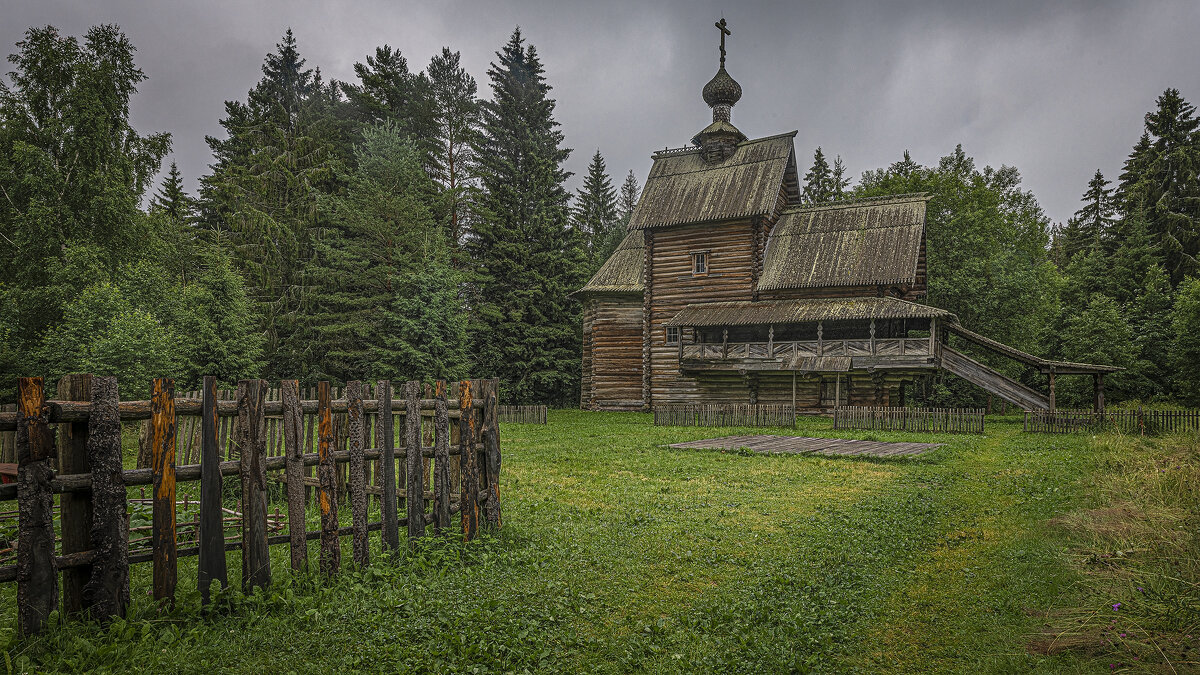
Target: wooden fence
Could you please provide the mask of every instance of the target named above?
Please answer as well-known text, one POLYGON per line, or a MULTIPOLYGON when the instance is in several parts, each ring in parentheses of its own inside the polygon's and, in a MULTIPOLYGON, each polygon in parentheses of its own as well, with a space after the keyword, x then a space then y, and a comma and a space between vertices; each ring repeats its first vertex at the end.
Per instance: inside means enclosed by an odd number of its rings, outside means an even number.
POLYGON ((1053 412, 1045 411, 1025 411, 1024 431, 1035 433, 1095 433, 1110 431, 1128 434, 1151 435, 1166 433, 1191 432, 1200 431, 1200 410, 1145 410, 1140 408, 1136 410, 1114 410, 1098 413, 1092 410, 1061 409, 1053 412))
POLYGON ((939 433, 984 433, 985 409, 925 408, 854 406, 836 406, 834 410, 834 429, 876 430, 939 433))
POLYGON ((547 424, 548 407, 544 405, 499 405, 498 410, 499 421, 503 423, 538 424, 547 424))
POLYGON ((67 613, 85 612, 99 621, 124 614, 129 602, 129 564, 151 561, 154 599, 174 602, 178 557, 199 556, 198 585, 205 603, 213 581, 227 586, 226 551, 241 550, 241 586, 246 591, 271 584, 269 545, 289 543, 293 570, 308 566, 308 541, 320 539, 319 570, 330 576, 340 569, 341 537, 351 536, 354 564, 369 564, 368 532, 380 531, 384 548, 397 549, 402 525, 410 540, 424 536, 428 524, 436 534, 449 534, 456 512, 465 540, 476 538, 481 518, 491 527, 501 526, 498 482, 500 467, 496 379, 459 382, 457 398, 447 398, 445 383, 438 383, 431 398, 421 398, 419 382, 407 382, 394 401, 391 382, 379 381, 374 399, 366 399, 362 382, 348 382, 344 397, 333 401, 329 383, 318 384, 316 400, 301 400, 297 381, 283 381, 280 401, 267 401, 265 380, 242 380, 234 400, 218 400, 215 379, 207 376, 199 398, 175 398, 172 379, 154 379, 149 401, 119 401, 116 378, 73 375, 59 383, 59 401, 45 401, 42 378, 20 379, 18 412, 0 413, 0 431, 15 430, 19 470, 17 485, 0 485, 0 501, 17 499, 19 517, 15 565, 0 567, 0 582, 16 581, 19 634, 36 634, 59 605, 61 571, 62 609, 67 613), (122 471, 121 421, 150 420, 151 467, 122 471), (176 465, 179 420, 198 417, 198 464, 176 465), (282 472, 287 514, 268 515, 268 475, 282 472), (340 526, 337 509, 343 491, 336 476, 338 465, 346 465, 351 525, 340 526), (222 477, 239 476, 238 510, 228 509, 222 498, 222 477), (149 502, 151 526, 131 529, 127 510, 132 500, 135 513, 149 502), (306 531, 307 492, 314 487, 320 530, 306 531), (281 456, 269 456, 268 418, 279 420, 281 456), (226 419, 234 460, 220 461, 221 421, 226 419), (199 497, 178 499, 176 484, 199 481, 199 497), (374 492, 380 503, 381 521, 368 523, 368 497, 374 492), (344 419, 346 450, 335 447, 334 416, 344 419), (366 480, 369 460, 378 464, 379 488, 371 491, 366 480), (128 487, 152 485, 151 497, 129 500, 128 487), (195 504, 194 520, 180 522, 178 507, 186 511, 195 504), (429 416, 432 428, 423 444, 421 418, 429 416), (60 538, 55 533, 55 495, 59 495, 60 538), (305 481, 304 468, 317 466, 317 481, 305 481), (225 532, 231 521, 241 534, 226 539, 225 532), (452 458, 457 459, 460 476, 452 481, 452 458), (310 450, 315 424, 317 452, 310 450), (150 536, 138 538, 134 530, 148 531, 150 536))
POLYGON ((795 427, 795 411, 793 406, 784 404, 665 404, 654 406, 654 425, 659 426, 688 426, 711 427, 741 426, 750 427, 795 427))

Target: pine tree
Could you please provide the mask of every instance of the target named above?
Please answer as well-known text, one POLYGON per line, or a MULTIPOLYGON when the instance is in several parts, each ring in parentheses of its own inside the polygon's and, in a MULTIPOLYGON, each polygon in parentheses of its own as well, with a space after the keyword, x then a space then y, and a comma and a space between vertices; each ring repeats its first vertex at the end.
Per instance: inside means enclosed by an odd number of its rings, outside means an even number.
POLYGON ((804 176, 803 200, 807 203, 814 204, 830 201, 833 194, 832 173, 820 146, 814 152, 814 159, 812 167, 804 176))
POLYGON ((440 185, 448 214, 446 221, 450 241, 456 246, 461 245, 469 218, 469 205, 473 201, 474 185, 470 177, 473 159, 470 141, 478 131, 479 119, 479 103, 476 97, 477 87, 475 80, 461 65, 461 54, 443 47, 441 54, 432 58, 426 72, 430 85, 437 135, 438 147, 433 164, 438 168, 433 177, 440 185))
POLYGON ((482 129, 475 146, 482 191, 479 218, 469 245, 476 272, 473 321, 470 332, 479 375, 500 378, 506 400, 517 402, 565 402, 577 399, 579 376, 579 303, 567 294, 583 285, 585 260, 581 239, 569 222, 568 195, 563 185, 569 174, 561 167, 571 151, 560 146, 564 138, 553 116, 555 106, 535 47, 526 47, 518 28, 488 70, 494 97, 482 103, 482 129))
POLYGON ((368 125, 390 121, 415 143, 422 154, 422 163, 432 175, 444 170, 439 161, 438 133, 434 99, 430 81, 423 73, 410 73, 407 60, 398 49, 385 45, 376 48, 375 53, 366 57, 366 63, 356 62, 353 69, 360 83, 339 83, 359 121, 368 125))
POLYGON ((623 234, 618 217, 616 193, 606 170, 606 165, 601 153, 597 149, 589 166, 573 210, 573 224, 584 240, 589 259, 587 277, 595 272, 619 242, 623 234))

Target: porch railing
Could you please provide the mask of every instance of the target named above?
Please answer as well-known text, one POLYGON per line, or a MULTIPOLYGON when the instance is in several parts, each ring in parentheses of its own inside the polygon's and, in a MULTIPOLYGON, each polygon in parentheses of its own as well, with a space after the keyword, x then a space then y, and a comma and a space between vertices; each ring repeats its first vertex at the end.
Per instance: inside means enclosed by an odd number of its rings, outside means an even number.
POLYGON ((681 359, 792 359, 800 357, 837 356, 925 356, 930 354, 930 338, 878 338, 874 340, 860 339, 726 343, 700 343, 683 345, 681 359))

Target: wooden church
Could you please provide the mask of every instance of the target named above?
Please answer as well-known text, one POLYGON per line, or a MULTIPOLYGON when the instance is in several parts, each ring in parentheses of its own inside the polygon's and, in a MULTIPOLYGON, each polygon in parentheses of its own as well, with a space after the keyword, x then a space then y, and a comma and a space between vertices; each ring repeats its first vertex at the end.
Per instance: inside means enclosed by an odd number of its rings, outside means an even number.
POLYGON ((1048 361, 980 336, 964 328, 950 312, 921 303, 926 293, 925 194, 802 205, 793 132, 750 140, 731 121, 731 109, 741 97, 741 87, 725 69, 724 36, 730 33, 721 20, 721 67, 703 89, 703 99, 712 109, 713 123, 694 136, 692 146, 653 153, 653 164, 621 245, 577 295, 583 300, 582 408, 598 410, 647 410, 664 403, 785 403, 815 411, 838 405, 903 405, 903 385, 936 369, 949 371, 1024 409, 1054 409, 1054 377, 1060 374, 1093 375, 1097 408, 1103 408, 1103 375, 1117 368, 1048 361), (1048 377, 1048 395, 1016 382, 949 346, 950 334, 1038 369, 1048 377))

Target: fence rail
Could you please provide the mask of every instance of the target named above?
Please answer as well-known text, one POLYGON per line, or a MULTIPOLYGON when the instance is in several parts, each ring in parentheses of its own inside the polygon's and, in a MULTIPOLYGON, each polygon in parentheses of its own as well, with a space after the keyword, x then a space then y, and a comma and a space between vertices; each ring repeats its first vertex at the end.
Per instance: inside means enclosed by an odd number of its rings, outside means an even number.
POLYGON ((834 429, 876 430, 939 433, 984 433, 985 409, 925 408, 854 406, 836 406, 834 410, 834 429))
POLYGON ((687 426, 710 427, 740 426, 753 427, 795 427, 795 410, 793 406, 784 404, 667 404, 654 407, 654 425, 659 426, 687 426))
POLYGON ((500 405, 497 410, 500 423, 539 424, 547 424, 548 407, 544 405, 500 405))
POLYGON ((1200 410, 1113 410, 1098 413, 1092 410, 1061 409, 1053 412, 1045 411, 1025 411, 1024 431, 1034 433, 1096 433, 1104 431, 1116 431, 1121 433, 1147 435, 1195 431, 1200 431, 1200 410))
POLYGON ((343 400, 332 400, 329 382, 319 383, 316 400, 301 400, 297 381, 282 382, 280 401, 268 402, 265 380, 243 380, 233 401, 218 400, 215 378, 207 377, 199 399, 175 398, 172 379, 155 379, 150 401, 119 401, 116 378, 73 374, 59 383, 59 395, 77 400, 45 401, 42 378, 21 378, 17 413, 0 413, 0 429, 14 428, 18 465, 18 484, 0 486, 0 501, 17 499, 19 516, 15 565, 0 567, 0 582, 16 581, 19 634, 39 633, 51 613, 59 608, 59 572, 62 576, 62 609, 68 613, 86 612, 98 620, 124 615, 129 599, 129 564, 151 561, 154 599, 174 602, 178 557, 199 556, 199 588, 206 603, 212 581, 227 585, 226 551, 241 550, 243 590, 271 585, 269 545, 289 543, 293 570, 308 566, 308 541, 320 539, 319 568, 328 576, 340 570, 341 537, 351 537, 355 565, 369 564, 368 533, 380 531, 384 548, 398 548, 403 525, 410 540, 424 536, 429 525, 435 533, 448 534, 452 515, 458 513, 464 540, 475 539, 481 521, 494 528, 500 525, 499 477, 500 457, 495 380, 460 381, 457 399, 449 399, 441 381, 423 400, 418 382, 407 382, 393 401, 391 382, 379 381, 374 399, 364 399, 364 383, 348 382, 343 400), (150 468, 122 470, 121 421, 128 419, 149 419, 150 468), (179 422, 187 415, 199 415, 199 464, 176 465, 179 422), (281 472, 288 514, 268 516, 268 474, 281 472), (222 477, 240 477, 238 510, 227 508, 222 496, 222 477), (126 521, 129 502, 139 508, 149 503, 152 525, 130 528, 126 521), (229 419, 229 442, 237 458, 224 462, 218 446, 222 419, 229 419), (278 415, 280 456, 269 456, 268 414, 278 415), (319 530, 307 531, 307 494, 314 491, 320 518, 319 530), (199 481, 199 499, 178 498, 176 484, 199 481), (128 499, 129 486, 153 485, 151 499, 128 499), (346 449, 337 449, 333 414, 340 409, 346 449), (373 495, 380 500, 380 521, 368 522, 368 500, 373 495), (339 524, 338 502, 348 496, 350 525, 339 524), (179 519, 178 507, 198 506, 191 522, 179 519), (367 485, 370 461, 377 463, 377 486, 367 485), (432 424, 422 439, 422 418, 428 411, 432 424), (457 418, 457 443, 453 443, 451 417, 457 418), (318 470, 316 480, 303 475, 313 465, 318 470), (226 538, 231 521, 241 535, 226 538), (347 468, 344 480, 338 476, 338 466, 347 468), (461 475, 452 481, 452 463, 461 475))

